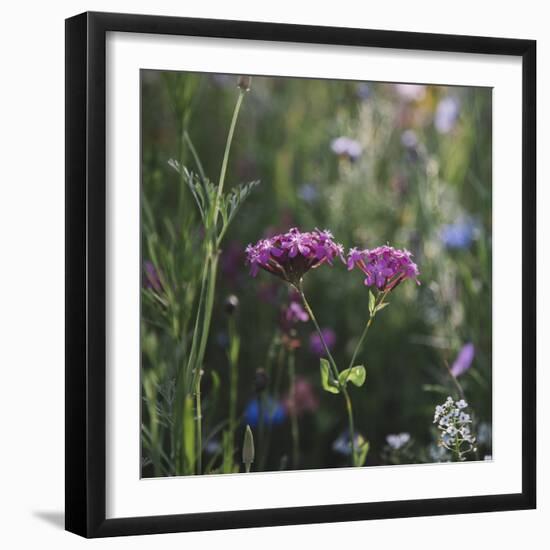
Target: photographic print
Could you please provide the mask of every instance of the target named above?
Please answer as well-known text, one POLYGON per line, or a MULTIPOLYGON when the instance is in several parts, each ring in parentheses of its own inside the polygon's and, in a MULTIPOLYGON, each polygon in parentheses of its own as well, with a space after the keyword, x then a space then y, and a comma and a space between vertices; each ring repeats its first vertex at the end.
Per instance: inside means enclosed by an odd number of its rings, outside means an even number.
POLYGON ((408 83, 353 81, 141 70, 141 234, 142 276, 141 303, 141 474, 143 478, 491 460, 492 449, 492 289, 491 285, 492 159, 492 89, 408 83))

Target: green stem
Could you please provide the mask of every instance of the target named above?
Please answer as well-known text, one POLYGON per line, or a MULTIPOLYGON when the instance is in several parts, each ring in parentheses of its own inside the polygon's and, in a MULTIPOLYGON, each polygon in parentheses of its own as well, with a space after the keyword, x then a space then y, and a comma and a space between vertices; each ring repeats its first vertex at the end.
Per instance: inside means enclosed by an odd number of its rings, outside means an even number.
POLYGON ((465 399, 465 395, 461 385, 456 377, 453 373, 447 361, 445 359, 445 365, 449 375, 454 384, 457 389, 459 396, 463 399, 465 399))
POLYGON ((320 337, 320 339, 327 355, 330 364, 336 381, 338 381, 339 377, 339 372, 337 366, 323 335, 322 331, 310 306, 307 300, 303 291, 302 283, 300 282, 298 286, 298 291, 306 309, 320 337))
POLYGON ((348 418, 348 423, 350 435, 352 452, 352 465, 356 466, 358 462, 355 447, 355 434, 352 405, 350 397, 346 387, 346 384, 339 381, 339 371, 326 342, 315 316, 304 294, 301 281, 298 286, 298 291, 301 297, 305 307, 319 335, 328 357, 336 381, 338 381, 339 386, 346 403, 346 407, 348 418))
POLYGON ((213 222, 215 227, 217 223, 219 211, 219 207, 224 185, 228 161, 235 128, 241 106, 245 93, 243 90, 239 90, 239 95, 234 110, 232 119, 229 130, 220 172, 216 201, 214 212, 214 218, 213 222))
POLYGON ((357 355, 362 346, 370 327, 372 324, 376 315, 376 309, 382 305, 388 293, 387 289, 382 295, 380 299, 376 298, 374 310, 368 320, 366 324, 362 334, 355 348, 351 359, 348 368, 348 378, 352 368, 354 366, 357 355))
POLYGON ((354 366, 357 355, 365 339, 369 329, 374 319, 374 316, 369 318, 368 322, 366 324, 362 334, 356 347, 354 351, 348 367, 350 369, 354 366))
MULTIPOLYGON (((200 475, 202 468, 202 426, 200 392, 200 381, 210 328, 215 294, 218 260, 218 252, 215 248, 217 243, 215 236, 220 204, 231 146, 238 116, 244 95, 241 89, 236 103, 227 138, 220 174, 217 193, 214 208, 205 225, 207 243, 206 241, 204 264, 201 286, 201 290, 191 349, 186 371, 186 379, 191 378, 191 383, 187 388, 191 387, 196 394, 197 458, 197 470, 200 475)), ((196 153, 188 136, 184 135, 194 157, 196 153)), ((195 159, 201 172, 202 168, 197 154, 195 159)))
POLYGON ((234 440, 236 428, 237 402, 238 380, 238 360, 239 348, 238 336, 235 324, 235 320, 232 316, 228 321, 229 341, 229 350, 230 374, 230 378, 229 433, 229 453, 232 458, 234 455, 234 440))
POLYGON ((210 328, 215 292, 217 272, 218 257, 216 253, 210 258, 209 265, 209 270, 207 278, 207 284, 205 300, 203 321, 200 333, 200 342, 193 373, 193 388, 196 385, 198 376, 203 364, 210 328))
POLYGON ((202 472, 202 419, 201 396, 201 391, 200 386, 202 375, 202 370, 198 377, 195 398, 196 396, 196 425, 197 451, 196 455, 197 465, 197 473, 199 476, 202 472))
POLYGON ((461 461, 460 442, 458 437, 456 437, 455 442, 455 449, 456 457, 457 461, 461 461))
POLYGON ((202 181, 206 181, 205 173, 201 162, 197 152, 187 130, 184 130, 183 135, 184 140, 187 144, 192 155, 198 170, 201 177, 202 181))
POLYGON ((356 449, 355 442, 355 434, 353 414, 352 404, 346 387, 344 385, 342 389, 346 404, 346 408, 348 416, 348 424, 349 428, 351 445, 352 455, 352 466, 358 466, 356 449))
POLYGON ((189 393, 193 387, 190 383, 192 379, 193 370, 195 363, 195 359, 197 352, 197 347, 199 340, 199 331, 200 321, 203 315, 203 308, 207 285, 208 271, 209 261, 204 261, 203 273, 201 279, 201 287, 199 297, 199 301, 196 315, 191 347, 185 372, 185 383, 187 387, 186 392, 189 393))

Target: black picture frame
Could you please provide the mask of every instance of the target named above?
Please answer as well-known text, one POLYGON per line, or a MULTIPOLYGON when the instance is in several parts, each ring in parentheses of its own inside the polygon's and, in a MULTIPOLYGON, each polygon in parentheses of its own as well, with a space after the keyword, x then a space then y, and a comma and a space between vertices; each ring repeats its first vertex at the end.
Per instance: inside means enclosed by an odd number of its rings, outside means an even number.
POLYGON ((536 507, 536 102, 536 41, 527 40, 279 24, 104 13, 84 13, 66 20, 66 505, 66 529, 81 536, 98 537, 329 522, 527 509, 536 507), (106 87, 105 42, 108 31, 258 40, 503 55, 520 57, 522 62, 522 228, 523 232, 522 263, 523 286, 522 291, 522 492, 515 494, 269 509, 107 519, 105 514, 106 400, 106 205, 105 147, 106 127, 105 95, 106 87))

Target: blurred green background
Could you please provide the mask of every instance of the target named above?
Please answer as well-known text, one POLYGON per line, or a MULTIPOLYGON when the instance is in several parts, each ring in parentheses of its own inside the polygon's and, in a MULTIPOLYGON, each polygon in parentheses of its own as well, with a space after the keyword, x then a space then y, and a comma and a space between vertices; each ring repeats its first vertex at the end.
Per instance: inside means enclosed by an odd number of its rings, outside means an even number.
MULTIPOLYGON (((241 208, 224 241, 203 382, 203 407, 206 459, 215 467, 228 406, 228 317, 223 304, 232 293, 240 300, 234 319, 241 341, 238 394, 239 442, 246 422, 253 424, 258 368, 267 368, 270 346, 279 330, 280 310, 290 301, 285 284, 263 271, 253 280, 244 261, 245 245, 295 226, 305 231, 328 228, 344 246, 373 247, 385 244, 410 249, 420 270, 421 287, 406 281, 389 298, 391 305, 378 316, 358 358, 368 367, 365 386, 351 389, 357 430, 371 442, 366 465, 439 461, 447 458, 435 444, 434 407, 450 395, 459 396, 447 367, 465 370, 458 378, 471 409, 478 446, 472 460, 491 454, 491 349, 492 89, 253 76, 238 122, 229 161, 226 188, 253 180, 261 181, 241 208), (473 361, 457 366, 459 351, 470 342, 475 350, 473 361), (410 440, 398 449, 388 443, 388 434, 410 433, 410 440)), ((228 129, 238 92, 236 76, 142 71, 142 256, 145 266, 142 305, 142 337, 143 427, 148 434, 142 447, 143 476, 172 474, 168 467, 159 472, 152 469, 150 435, 154 432, 168 458, 175 377, 192 333, 202 258, 199 251, 202 236, 195 202, 168 161, 175 158, 196 172, 198 168, 185 134, 189 136, 207 176, 217 182, 228 129), (158 293, 151 289, 151 266, 162 275, 163 284, 158 293), (175 306, 169 312, 161 297, 169 288, 175 306)), ((311 322, 296 325, 296 372, 308 401, 300 415, 300 469, 346 466, 348 458, 339 446, 347 425, 341 400, 321 390, 318 356, 310 348, 311 322)), ((311 272, 305 279, 306 292, 322 327, 334 331, 334 357, 343 365, 349 358, 368 317, 368 293, 360 273, 339 264, 311 272)), ((263 428, 271 434, 262 469, 288 469, 291 442, 287 407, 288 383, 283 366, 278 393, 272 380, 267 389, 279 413, 263 428)))

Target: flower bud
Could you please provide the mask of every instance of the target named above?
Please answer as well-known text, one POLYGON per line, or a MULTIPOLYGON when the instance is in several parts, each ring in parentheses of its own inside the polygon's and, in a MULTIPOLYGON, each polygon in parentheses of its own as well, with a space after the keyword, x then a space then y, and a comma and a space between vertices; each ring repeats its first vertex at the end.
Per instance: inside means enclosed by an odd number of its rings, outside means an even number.
POLYGON ((250 472, 251 465, 254 461, 255 454, 253 432, 248 424, 245 431, 242 452, 242 460, 245 465, 246 472, 250 472))
POLYGON ((267 387, 269 380, 267 373, 264 368, 257 368, 255 376, 254 386, 256 393, 260 393, 264 391, 267 387))
POLYGON ((232 315, 238 307, 239 305, 239 300, 236 295, 229 295, 226 299, 224 305, 225 311, 228 315, 232 315))
POLYGON ((237 86, 243 91, 247 92, 250 90, 251 82, 251 76, 243 75, 241 75, 238 80, 237 86))

